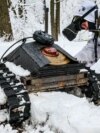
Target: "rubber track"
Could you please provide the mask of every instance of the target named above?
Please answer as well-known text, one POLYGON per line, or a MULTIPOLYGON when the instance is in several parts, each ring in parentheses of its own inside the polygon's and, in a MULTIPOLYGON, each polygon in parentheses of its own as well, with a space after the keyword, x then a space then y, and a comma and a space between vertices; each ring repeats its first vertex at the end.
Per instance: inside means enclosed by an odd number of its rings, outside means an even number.
POLYGON ((89 85, 88 86, 88 92, 91 96, 92 97, 92 101, 97 104, 97 100, 98 102, 100 99, 100 76, 97 76, 99 75, 95 73, 95 70, 91 70, 90 67, 84 67, 86 68, 88 72, 87 73, 89 85))
POLYGON ((8 120, 12 125, 12 123, 16 124, 20 123, 28 118, 29 118, 30 114, 30 101, 27 90, 26 90, 24 86, 16 77, 16 75, 9 70, 4 63, 0 63, 0 85, 4 92, 7 98, 7 103, 5 105, 1 105, 0 109, 4 109, 6 108, 8 112, 9 116, 9 120, 8 120))

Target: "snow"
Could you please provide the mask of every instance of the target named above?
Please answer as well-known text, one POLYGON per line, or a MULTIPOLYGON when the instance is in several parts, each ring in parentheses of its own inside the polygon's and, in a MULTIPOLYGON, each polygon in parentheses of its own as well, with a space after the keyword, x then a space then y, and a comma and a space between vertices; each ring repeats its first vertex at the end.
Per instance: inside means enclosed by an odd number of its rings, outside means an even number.
MULTIPOLYGON (((24 122, 23 125, 22 133, 100 133, 100 106, 93 105, 95 104, 93 103, 88 101, 87 97, 80 98, 70 94, 68 94, 64 92, 46 92, 42 93, 38 92, 40 93, 33 93, 29 94, 31 103, 31 113, 30 122, 28 121, 24 122)), ((27 36, 32 36, 32 35, 35 30, 39 30, 44 28, 43 15, 43 6, 42 2, 43 0, 37 2, 36 0, 32 1, 33 0, 28 0, 26 4, 27 12, 27 24, 25 19, 21 20, 18 15, 16 18, 10 8, 10 14, 12 25, 15 40, 11 42, 5 42, 2 37, 0 40, 0 58, 3 54, 7 49, 9 47, 15 42, 20 39, 27 36)), ((76 39, 72 42, 70 42, 60 34, 58 42, 54 42, 57 44, 73 56, 75 56, 87 43, 87 39, 88 41, 91 37, 91 33, 83 31, 78 34, 78 35, 76 39)), ((80 0, 64 0, 66 1, 62 1, 61 6, 62 15, 61 16, 61 29, 62 29, 67 25, 69 24, 73 16, 74 8, 75 7, 80 3, 80 0)), ((10 62, 6 62, 6 66, 14 73, 19 76, 26 76, 30 74, 29 70, 24 70, 21 66, 17 66, 14 64, 10 62)), ((3 125, 5 124, 1 124, 0 127, 0 132, 3 133, 18 133, 18 129, 13 129, 9 124, 3 125)), ((100 73, 100 60, 97 60, 99 61, 90 68, 96 71, 96 73, 100 73)), ((0 110, 0 122, 4 121, 8 116, 6 111, 2 110, 1 112, 0 110)), ((1 87, 0 90, 0 104, 1 104, 5 103, 6 97, 3 92, 1 87)), ((12 0, 12 6, 16 7, 16 11, 18 6, 17 4, 18 0, 12 0)), ((15 48, 20 45, 22 44, 19 43, 11 49, 7 54, 13 50, 15 48)), ((50 0, 47 0, 47 5, 49 8, 49 4, 50 0)), ((98 1, 99 6, 100 4, 99 0, 98 1)))
POLYGON ((96 63, 92 66, 91 67, 92 70, 95 70, 96 73, 100 74, 100 59, 96 62, 98 63, 96 63))
POLYGON ((33 126, 35 123, 42 124, 40 123, 45 123, 45 126, 48 126, 54 133, 57 129, 59 132, 68 133, 72 133, 76 132, 83 133, 90 133, 88 132, 95 133, 99 133, 100 129, 99 124, 100 126, 100 118, 97 117, 100 115, 100 106, 96 107, 93 103, 89 103, 86 98, 80 98, 73 96, 73 95, 62 92, 52 92, 50 93, 39 93, 36 95, 32 94, 31 93, 30 98, 32 102, 31 108, 32 120, 33 126))
POLYGON ((20 66, 16 66, 15 64, 10 62, 7 62, 5 63, 6 65, 9 69, 11 71, 17 75, 20 76, 24 76, 22 77, 30 75, 30 72, 29 71, 24 69, 20 66))
POLYGON ((12 130, 12 128, 8 123, 6 126, 2 125, 0 127, 0 132, 3 133, 18 133, 18 131, 16 130, 12 130))
POLYGON ((1 87, 0 88, 0 105, 2 105, 6 103, 6 99, 7 99, 5 94, 1 87))

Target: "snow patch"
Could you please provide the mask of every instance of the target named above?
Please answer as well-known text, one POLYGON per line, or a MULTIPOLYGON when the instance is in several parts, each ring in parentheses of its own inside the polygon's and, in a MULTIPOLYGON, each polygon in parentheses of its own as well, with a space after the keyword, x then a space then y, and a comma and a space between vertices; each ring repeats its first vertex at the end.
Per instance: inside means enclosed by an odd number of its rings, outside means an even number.
POLYGON ((95 70, 96 73, 100 74, 100 59, 96 62, 98 63, 96 63, 92 66, 91 67, 92 70, 95 70))
POLYGON ((37 95, 31 94, 30 93, 31 107, 31 111, 33 127, 36 123, 38 125, 43 123, 49 127, 52 131, 56 131, 57 130, 64 133, 76 133, 76 131, 80 133, 95 133, 95 131, 97 131, 96 133, 99 133, 100 129, 99 125, 100 123, 100 118, 98 117, 100 114, 100 107, 95 106, 93 103, 89 103, 86 98, 79 98, 75 96, 67 94, 68 93, 58 92, 52 92, 48 93, 38 93, 37 95))
POLYGON ((30 75, 30 72, 29 71, 24 69, 20 66, 16 66, 15 64, 10 62, 7 62, 5 63, 6 65, 9 69, 11 71, 17 75, 20 76, 26 76, 30 75))

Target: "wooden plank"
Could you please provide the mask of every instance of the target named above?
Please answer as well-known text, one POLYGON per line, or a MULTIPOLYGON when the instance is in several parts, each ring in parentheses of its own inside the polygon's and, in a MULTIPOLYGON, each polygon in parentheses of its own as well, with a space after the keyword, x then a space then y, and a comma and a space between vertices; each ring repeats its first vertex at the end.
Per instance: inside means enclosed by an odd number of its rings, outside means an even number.
POLYGON ((26 77, 22 79, 22 80, 24 84, 28 90, 33 92, 37 92, 40 91, 38 92, 44 91, 57 90, 67 88, 78 86, 79 86, 87 85, 88 83, 88 79, 85 74, 85 73, 82 72, 82 73, 70 75, 65 75, 50 77, 36 78, 29 76, 31 77, 26 77))

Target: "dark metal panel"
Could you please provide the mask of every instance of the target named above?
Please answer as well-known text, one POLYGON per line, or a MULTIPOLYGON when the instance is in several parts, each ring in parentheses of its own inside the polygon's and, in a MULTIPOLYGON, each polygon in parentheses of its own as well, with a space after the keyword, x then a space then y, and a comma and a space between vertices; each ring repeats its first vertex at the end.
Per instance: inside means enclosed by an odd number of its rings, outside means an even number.
POLYGON ((60 47, 58 45, 54 44, 53 46, 58 50, 65 55, 74 63, 78 63, 77 59, 70 55, 70 54, 60 47))
POLYGON ((79 73, 80 69, 85 67, 85 64, 79 64, 76 59, 71 56, 61 48, 59 46, 55 45, 52 45, 57 48, 57 50, 64 54, 67 58, 67 55, 70 60, 71 60, 69 64, 61 65, 55 66, 57 65, 51 65, 49 60, 41 53, 41 49, 47 46, 36 42, 29 42, 31 43, 27 43, 23 44, 17 48, 12 52, 8 55, 7 55, 5 59, 9 61, 11 61, 15 63, 17 65, 21 65, 24 69, 28 69, 31 73, 34 76, 41 77, 45 77, 59 75, 79 73))
POLYGON ((41 45, 36 42, 31 42, 33 43, 24 44, 22 47, 30 57, 31 58, 38 64, 40 68, 50 63, 41 53, 41 48, 43 48, 43 45, 41 45))

